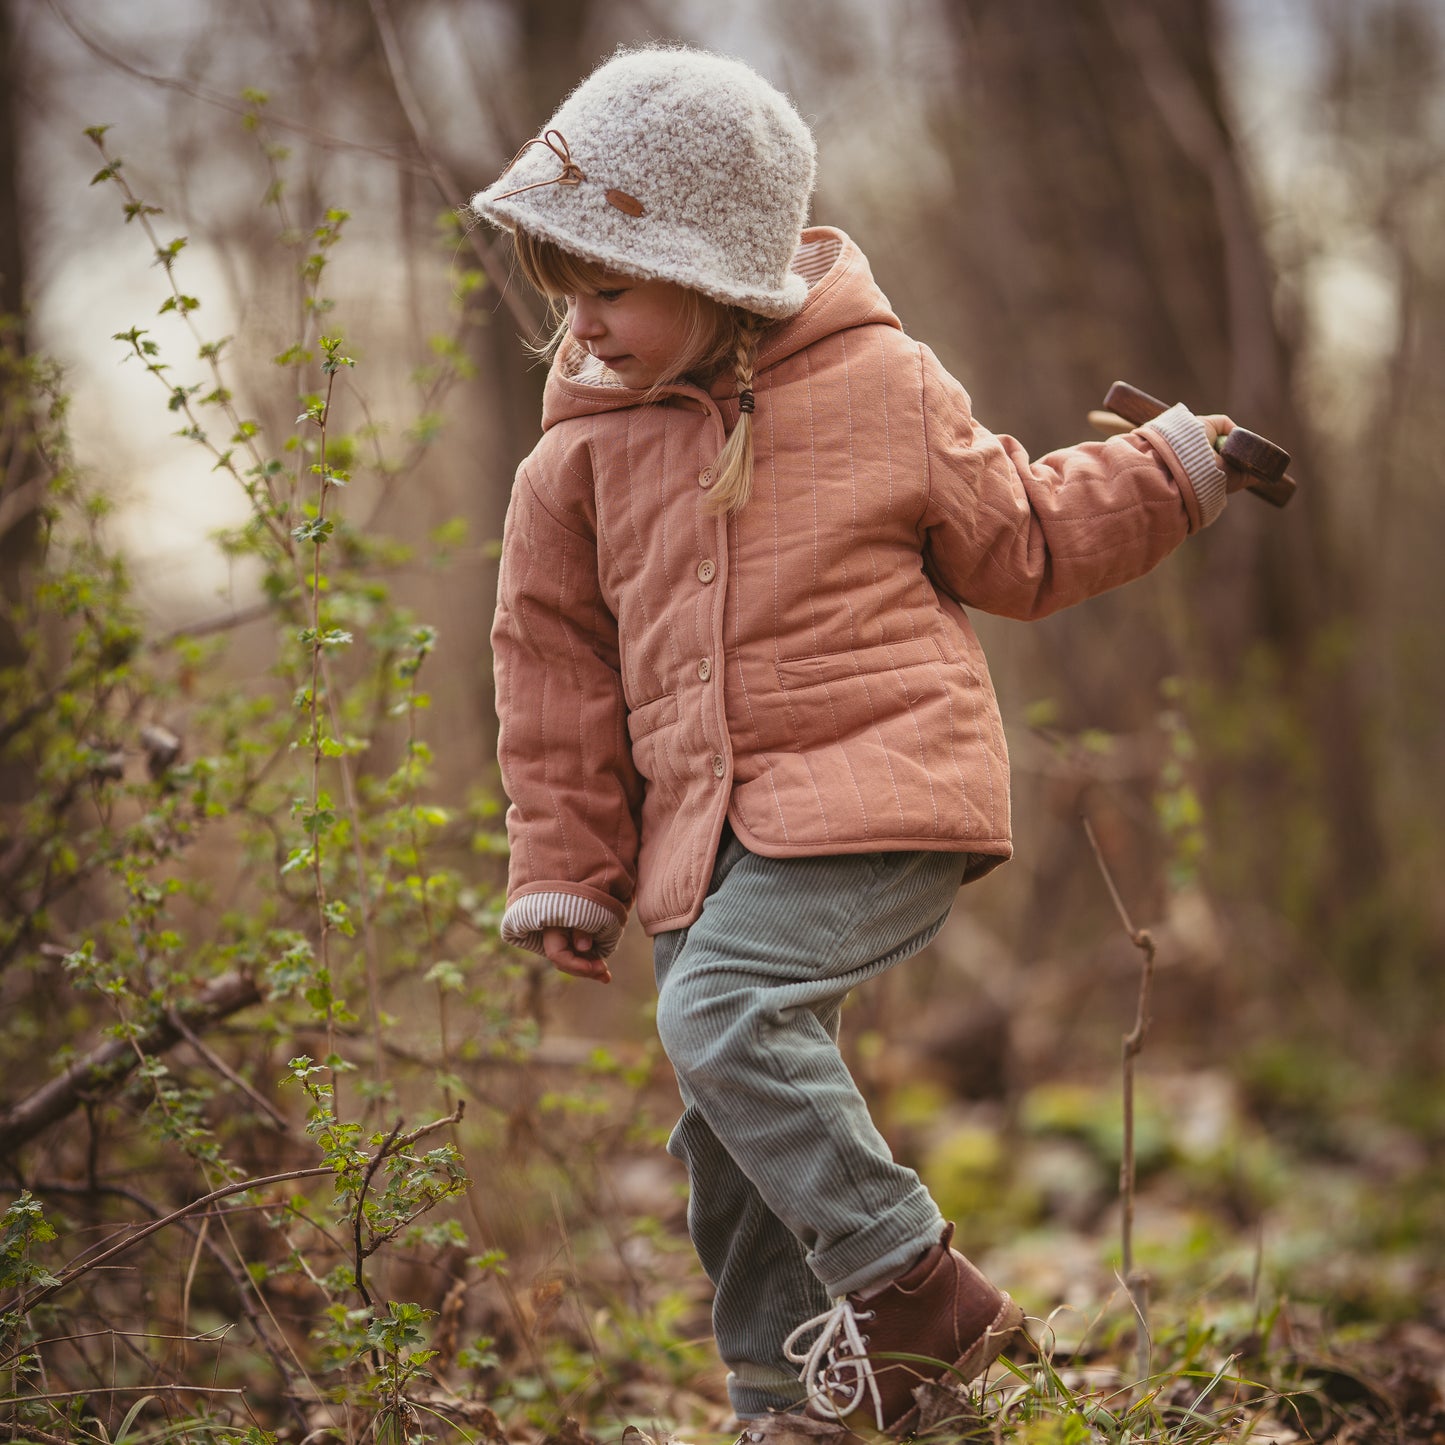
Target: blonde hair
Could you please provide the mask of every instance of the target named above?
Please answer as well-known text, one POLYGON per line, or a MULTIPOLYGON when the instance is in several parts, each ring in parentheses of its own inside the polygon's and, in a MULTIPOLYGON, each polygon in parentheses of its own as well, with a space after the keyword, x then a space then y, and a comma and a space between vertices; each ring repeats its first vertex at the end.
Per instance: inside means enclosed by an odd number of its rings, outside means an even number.
MULTIPOLYGON (((740 396, 751 395, 759 343, 768 323, 764 318, 717 301, 691 288, 679 286, 688 330, 673 369, 656 380, 644 398, 651 401, 670 383, 689 378, 707 386, 729 364, 740 396)), ((533 349, 547 360, 577 344, 570 336, 566 314, 565 296, 598 289, 611 272, 605 267, 583 259, 540 237, 519 229, 512 233, 516 260, 525 279, 548 301, 552 330, 546 340, 533 349)), ((751 495, 753 467, 753 417, 749 407, 743 408, 714 465, 715 480, 706 504, 711 513, 735 513, 745 505, 751 495)))

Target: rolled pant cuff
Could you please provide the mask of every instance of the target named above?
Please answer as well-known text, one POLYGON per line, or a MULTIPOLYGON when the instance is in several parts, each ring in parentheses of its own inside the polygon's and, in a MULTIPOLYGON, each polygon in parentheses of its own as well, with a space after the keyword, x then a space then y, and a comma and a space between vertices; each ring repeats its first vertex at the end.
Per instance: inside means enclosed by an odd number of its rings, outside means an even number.
POLYGON ((806 1400, 806 1392, 797 1374, 783 1374, 767 1366, 740 1364, 734 1367, 728 1378, 727 1385, 730 1400, 735 1414, 740 1421, 763 1418, 775 1414, 801 1410, 806 1400))
POLYGON ((939 1241, 946 1223, 928 1192, 920 1185, 909 1197, 864 1228, 809 1255, 809 1263, 831 1297, 837 1299, 846 1294, 897 1278, 925 1251, 939 1241))

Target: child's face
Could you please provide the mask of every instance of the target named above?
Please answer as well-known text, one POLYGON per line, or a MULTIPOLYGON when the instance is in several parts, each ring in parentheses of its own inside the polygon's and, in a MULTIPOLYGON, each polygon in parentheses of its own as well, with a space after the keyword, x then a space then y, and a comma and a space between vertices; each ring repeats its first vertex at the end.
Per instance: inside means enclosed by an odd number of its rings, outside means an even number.
POLYGON ((689 346, 695 344, 694 319, 696 312, 684 287, 665 281, 644 281, 611 273, 599 278, 597 288, 566 296, 568 330, 571 336, 629 387, 643 390, 665 379, 671 379, 687 369, 689 346))

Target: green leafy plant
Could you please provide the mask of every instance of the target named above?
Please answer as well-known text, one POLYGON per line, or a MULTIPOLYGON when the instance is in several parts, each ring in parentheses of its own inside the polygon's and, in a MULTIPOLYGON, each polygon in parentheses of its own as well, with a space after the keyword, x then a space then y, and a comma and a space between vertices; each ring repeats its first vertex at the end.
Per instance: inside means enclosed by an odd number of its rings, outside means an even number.
MULTIPOLYGON (((444 430, 448 391, 471 374, 466 344, 483 285, 478 272, 454 278, 455 326, 412 372, 417 409, 394 454, 351 381, 363 358, 345 341, 326 282, 349 217, 332 207, 308 230, 290 215, 282 149, 267 138, 263 96, 250 94, 246 127, 260 140, 282 246, 293 259, 296 333, 274 348, 271 377, 242 376, 233 339, 205 335, 206 298, 185 285, 190 239, 164 233, 165 209, 134 192, 102 126, 88 132, 102 160, 93 183, 114 188, 163 278, 157 312, 192 341, 191 361, 140 324, 114 338, 218 484, 238 489, 246 511, 216 542, 254 581, 255 599, 217 621, 163 632, 136 602, 102 489, 71 460, 63 382, 55 367, 5 351, 8 434, 41 481, 46 542, 26 589, 0 604, 17 646, 0 699, 0 765, 30 781, 0 805, 0 971, 13 1006, 0 1011, 0 1046, 33 1078, 0 1114, 0 1154, 13 1180, 0 1289, 0 1421, 45 1439, 274 1441, 280 1432, 352 1441, 500 1437, 500 1415, 549 1434, 572 1409, 620 1409, 614 1386, 651 1353, 678 1381, 702 1370, 702 1350, 674 1339, 692 1296, 646 1299, 554 1276, 539 1309, 514 1282, 490 1210, 540 1197, 566 1220, 606 1218, 596 1175, 618 1142, 655 1144, 656 1126, 636 1101, 655 1073, 655 1049, 625 1059, 598 1049, 565 1081, 542 1074, 543 969, 498 944, 499 806, 481 790, 459 797, 431 738, 428 681, 444 639, 403 597, 415 544, 367 526, 380 498, 406 481, 444 430), (238 686, 227 644, 233 623, 267 639, 265 672, 238 686), (462 1159, 508 1156, 480 1199, 462 1159), (483 1294, 497 1332, 461 1336, 469 1300, 483 1294), (281 392, 269 409, 296 419, 278 431, 238 402, 281 392)), ((430 566, 467 554, 466 525, 454 518, 433 529, 430 566)), ((620 1252, 631 1221, 600 1241, 620 1252)))
MULTIPOLYGON (((6 1011, 6 1056, 39 1058, 58 1039, 61 1072, 0 1116, 0 1152, 13 1158, 78 1109, 90 1120, 91 1174, 70 1190, 92 1212, 106 1199, 140 1205, 152 1220, 77 1254, 76 1219, 47 1219, 35 1194, 23 1189, 7 1209, 0 1275, 0 1360, 13 1383, 6 1411, 55 1428, 88 1390, 35 1389, 35 1372, 85 1374, 80 1317, 120 1319, 144 1309, 107 1270, 179 1234, 191 1260, 178 1310, 180 1338, 194 1309, 241 1311, 250 1340, 225 1372, 248 1376, 253 1355, 269 1360, 274 1383, 246 1393, 253 1410, 271 1400, 303 1422, 308 1397, 342 1434, 422 1438, 407 1397, 428 1377, 424 1332, 435 1311, 390 1294, 390 1274, 419 1248, 466 1254, 466 1231, 453 1211, 436 1226, 425 1217, 463 1198, 469 1183, 454 1134, 461 1115, 447 1029, 430 1067, 393 1069, 386 992, 413 969, 421 936, 441 1009, 486 987, 490 1028, 520 1050, 525 1014, 507 994, 519 973, 499 952, 485 897, 434 851, 456 851, 491 812, 455 813, 430 799, 421 676, 438 634, 413 619, 387 581, 407 551, 366 537, 339 505, 362 450, 337 424, 337 377, 355 366, 340 337, 320 330, 333 305, 321 289, 347 215, 330 209, 297 248, 300 334, 276 359, 300 395, 296 432, 276 442, 239 408, 225 368, 230 338, 206 338, 196 327, 204 302, 181 286, 187 239, 158 232, 164 209, 135 194, 102 126, 87 131, 103 161, 92 181, 118 189, 125 221, 143 231, 168 289, 157 310, 189 328, 204 381, 186 381, 148 328, 135 326, 115 338, 151 378, 185 438, 243 491, 249 516, 222 544, 257 567, 264 613, 274 626, 273 686, 247 697, 228 683, 223 646, 197 634, 156 635, 133 603, 125 564, 104 535, 108 504, 70 460, 59 374, 7 351, 4 394, 28 463, 43 477, 49 545, 29 593, 7 603, 5 619, 20 643, 0 708, 4 758, 29 763, 35 781, 6 813, 0 963, 29 975, 32 1010, 6 1011), (265 1079, 271 1038, 315 1036, 321 1062, 301 1054, 286 1069, 308 1102, 302 1148, 265 1079), (278 1288, 311 1294, 319 1349, 311 1364, 280 1323, 278 1288), (234 849, 243 870, 225 907, 194 859, 201 845, 234 849), (409 1127, 404 1112, 441 1093, 442 1117, 409 1127), (324 1179, 330 1196, 314 1201, 284 1188, 324 1179), (104 1036, 87 1054, 70 1051, 87 1022, 104 1036), (113 1185, 122 1150, 143 1177, 113 1185), (181 1043, 200 1065, 179 1067, 167 1054, 181 1043), (223 1025, 241 1026, 233 1044, 205 1038, 223 1025)), ((459 332, 438 342, 420 378, 422 423, 408 432, 408 459, 374 454, 366 470, 390 485, 437 435, 445 390, 468 371, 459 332)), ((143 1395, 99 1430, 113 1439, 137 1438, 190 1387, 172 1384, 143 1395)), ((157 1380, 168 1347, 132 1349, 111 1373, 116 1400, 157 1380)), ((268 203, 286 208, 277 151, 268 203)), ((457 327, 471 325, 467 284, 457 327)))

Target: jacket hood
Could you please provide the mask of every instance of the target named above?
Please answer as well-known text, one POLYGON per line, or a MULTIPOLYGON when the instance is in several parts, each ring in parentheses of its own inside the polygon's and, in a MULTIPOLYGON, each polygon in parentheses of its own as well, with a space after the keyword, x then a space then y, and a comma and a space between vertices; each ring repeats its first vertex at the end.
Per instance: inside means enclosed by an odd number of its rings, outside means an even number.
MULTIPOLYGON (((804 229, 791 269, 810 283, 806 300, 796 315, 765 330, 759 350, 756 378, 760 406, 764 405, 768 370, 825 337, 856 327, 881 324, 902 330, 900 322, 874 280, 866 256, 844 232, 826 227, 804 229)), ((554 360, 544 391, 542 426, 544 431, 562 421, 640 405, 646 392, 578 375, 578 356, 563 349, 554 360)), ((709 389, 715 399, 734 395, 733 376, 724 374, 709 389)), ((665 386, 660 394, 703 397, 702 389, 688 383, 665 386)))

